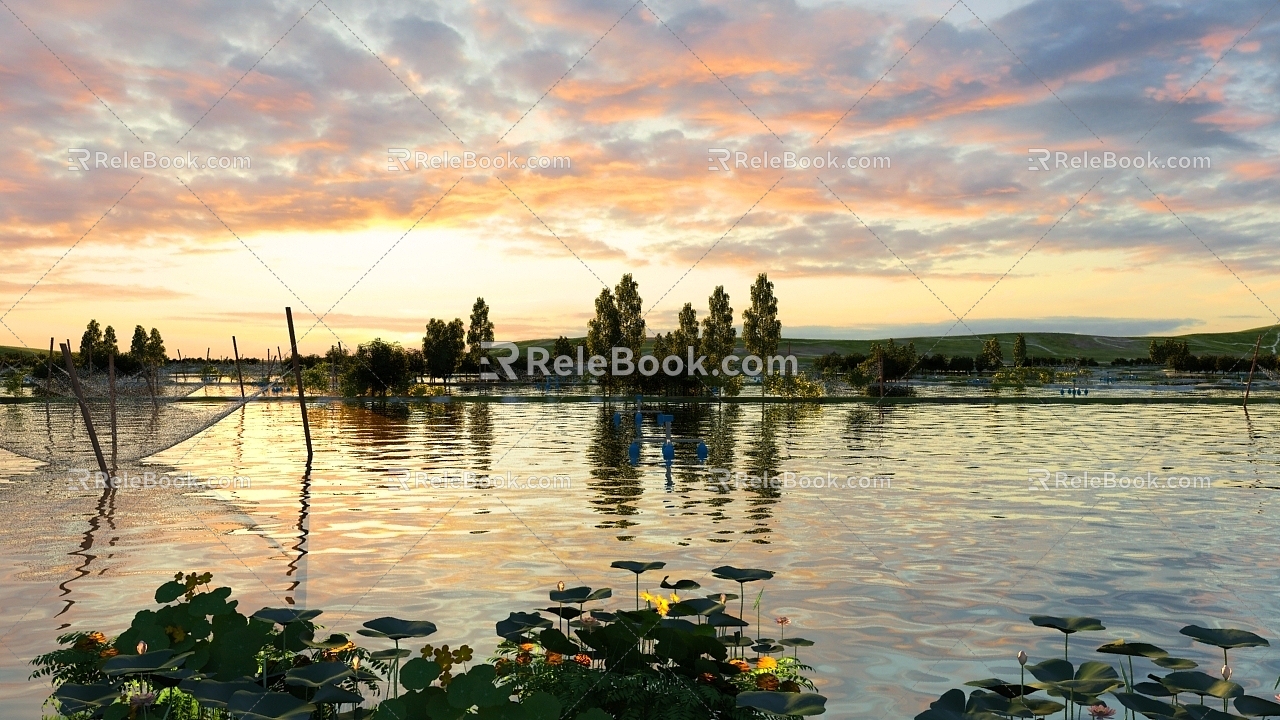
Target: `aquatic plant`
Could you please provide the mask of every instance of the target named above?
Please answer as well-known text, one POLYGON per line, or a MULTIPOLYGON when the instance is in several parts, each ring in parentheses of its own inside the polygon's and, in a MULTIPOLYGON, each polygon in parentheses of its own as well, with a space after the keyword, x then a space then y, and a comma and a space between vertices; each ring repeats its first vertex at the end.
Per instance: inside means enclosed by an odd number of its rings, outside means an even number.
POLYGON ((1028 666, 1026 652, 1018 652, 1018 661, 1025 671, 1016 686, 994 677, 965 684, 976 688, 967 698, 961 689, 949 690, 915 720, 996 720, 1000 718, 1040 718, 1062 711, 1064 719, 1081 717, 1086 711, 1093 720, 1112 718, 1118 713, 1101 698, 1108 693, 1124 708, 1125 719, 1139 715, 1156 720, 1241 720, 1245 717, 1280 717, 1280 702, 1245 695, 1243 687, 1233 681, 1227 650, 1270 645, 1267 640, 1249 631, 1186 626, 1180 632, 1198 641, 1222 649, 1224 662, 1218 678, 1197 670, 1195 661, 1170 656, 1167 651, 1151 643, 1117 640, 1100 645, 1095 652, 1122 657, 1118 673, 1109 663, 1091 660, 1074 667, 1069 660, 1069 638, 1072 633, 1105 629, 1098 619, 1078 617, 1031 616, 1032 624, 1059 630, 1064 636, 1064 659, 1053 658, 1028 666), (1150 681, 1136 682, 1133 658, 1142 658, 1169 672, 1162 676, 1148 674, 1150 681), (1221 711, 1205 704, 1206 697, 1223 700, 1221 711), (1198 704, 1180 703, 1179 697, 1188 694, 1197 696, 1198 704), (1059 701, 1030 697, 1041 690, 1059 701), (1025 672, 1030 672, 1037 681, 1025 684, 1025 672), (1232 700, 1237 714, 1228 712, 1232 700))
MULTIPOLYGON (((49 677, 55 688, 47 704, 68 720, 358 720, 458 720, 471 716, 517 720, 604 720, 657 717, 709 717, 741 720, 822 713, 826 701, 803 674, 811 670, 794 657, 729 658, 729 653, 752 643, 733 630, 750 624, 724 613, 727 596, 681 598, 674 590, 698 589, 696 581, 662 582, 670 598, 637 589, 637 600, 648 595, 660 607, 612 612, 585 606, 612 598, 611 589, 557 585, 549 594, 559 627, 538 612, 514 612, 495 626, 502 641, 492 662, 471 665, 472 648, 424 645, 416 656, 402 642, 436 634, 437 626, 429 621, 382 617, 365 622, 358 635, 391 642, 392 647, 376 650, 359 647, 345 634, 320 635, 316 609, 268 608, 242 615, 229 587, 212 587, 212 574, 179 573, 154 593, 160 608, 138 611, 125 631, 113 639, 100 632, 76 632, 58 637, 61 648, 35 658, 32 678, 49 677)), ((726 569, 741 583, 773 577, 768 571, 726 569)), ((613 566, 639 574, 663 564, 619 562, 613 566)))

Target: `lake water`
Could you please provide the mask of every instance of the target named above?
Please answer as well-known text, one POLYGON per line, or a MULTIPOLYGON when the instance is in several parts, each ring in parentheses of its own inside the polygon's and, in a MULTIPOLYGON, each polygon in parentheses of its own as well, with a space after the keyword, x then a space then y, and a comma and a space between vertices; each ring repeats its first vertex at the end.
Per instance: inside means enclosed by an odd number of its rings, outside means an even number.
MULTIPOLYGON (((671 405, 675 436, 705 441, 710 457, 700 464, 694 444, 681 444, 669 469, 657 444, 647 444, 636 467, 627 460, 634 425, 625 404, 456 402, 365 407, 332 401, 310 409, 316 455, 308 478, 297 406, 284 402, 251 402, 205 432, 129 470, 249 479, 214 489, 124 488, 112 494, 80 486, 30 460, 0 452, 0 500, 3 504, 0 683, 6 717, 37 717, 48 686, 28 679, 30 658, 54 648, 54 636, 73 628, 120 632, 136 610, 153 606, 152 590, 178 571, 207 571, 234 588, 244 610, 291 603, 327 609, 319 621, 348 634, 379 615, 433 620, 440 628, 432 643, 470 644, 484 657, 495 645, 494 623, 511 611, 544 607, 555 583, 615 588, 609 608, 631 605, 632 574, 608 568, 612 560, 661 560, 668 566, 642 578, 654 590, 664 575, 699 580, 705 593, 738 590, 708 573, 719 564, 774 570, 761 601, 763 616, 790 616, 789 634, 818 642, 800 653, 829 701, 827 717, 911 718, 945 690, 978 677, 1017 678, 1016 652, 1025 648, 1035 661, 1061 655, 1061 635, 1029 625, 1028 614, 1102 617, 1108 630, 1072 636, 1072 660, 1101 659, 1091 649, 1116 637, 1143 638, 1217 671, 1221 655, 1176 633, 1185 624, 1238 627, 1280 640, 1276 491, 1280 486, 1280 403, 1257 404, 1249 414, 1227 404, 920 403, 879 408, 865 404, 671 405), (1133 475, 1210 477, 1211 487, 1073 488, 1055 475, 1133 475), (548 487, 446 487, 412 479, 467 471, 559 485, 548 487), (733 476, 796 473, 791 487, 763 487, 733 476), (801 487, 800 477, 829 475, 849 486, 801 487)), ((1280 667, 1276 648, 1233 650, 1234 680, 1268 698, 1280 667)), ((44 412, 33 404, 4 412, 44 412)))

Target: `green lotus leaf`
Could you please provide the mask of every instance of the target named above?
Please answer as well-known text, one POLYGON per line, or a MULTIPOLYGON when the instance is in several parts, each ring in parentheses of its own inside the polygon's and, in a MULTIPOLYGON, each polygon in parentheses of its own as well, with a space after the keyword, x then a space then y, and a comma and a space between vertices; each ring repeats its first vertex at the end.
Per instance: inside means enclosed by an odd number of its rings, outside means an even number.
POLYGON ((649 562, 627 561, 615 561, 611 563, 611 567, 630 571, 638 575, 653 569, 661 569, 665 566, 665 562, 649 562))
POLYGON ((783 646, 766 642, 764 643, 759 643, 752 646, 752 650, 758 653, 765 654, 770 654, 784 650, 783 646))
POLYGON ((1061 617, 1042 615, 1034 615, 1029 618, 1035 626, 1054 628, 1066 634, 1071 634, 1083 631, 1097 631, 1106 629, 1097 618, 1081 617, 1061 617))
POLYGON ((754 640, 747 637, 743 637, 741 633, 734 633, 733 635, 729 635, 719 638, 719 642, 728 647, 749 647, 755 644, 754 640))
MULTIPOLYGON (((1028 714, 1033 717, 1043 717, 1051 715, 1064 709, 1065 705, 1043 698, 1034 698, 1025 696, 1014 698, 1009 705, 1009 714, 1016 717, 1024 717, 1028 714)), ((1030 690, 1029 686, 1023 686, 1030 690)))
POLYGON ((1280 704, 1270 700, 1242 694, 1234 699, 1234 706, 1241 715, 1249 717, 1280 717, 1280 704))
POLYGON ((1136 642, 1127 642, 1121 639, 1100 646, 1096 650, 1101 653, 1143 657, 1154 659, 1168 657, 1168 652, 1156 646, 1148 643, 1136 642))
POLYGON ((179 683, 179 688, 195 697, 203 706, 224 709, 232 696, 238 691, 260 692, 261 688, 257 683, 246 680, 223 682, 207 679, 185 680, 179 683))
POLYGON ((593 708, 579 714, 575 720, 614 720, 613 716, 599 708, 593 708))
POLYGON ((1172 657, 1164 657, 1162 658, 1154 658, 1153 661, 1158 666, 1171 670, 1190 670, 1199 666, 1195 661, 1187 659, 1172 657))
POLYGON ((300 636, 301 643, 308 648, 333 650, 348 645, 349 639, 346 635, 338 634, 331 634, 326 640, 316 640, 313 631, 308 631, 300 636))
POLYGON ((601 622, 614 622, 616 619, 616 614, 604 611, 597 610, 593 610, 589 612, 592 617, 601 622))
POLYGON ((1251 632, 1235 629, 1221 629, 1207 628, 1194 625, 1189 625, 1178 631, 1182 634, 1190 637, 1197 641, 1224 649, 1230 649, 1246 647, 1269 646, 1269 642, 1264 638, 1251 632))
POLYGON ((523 635, 528 631, 551 627, 553 622, 535 613, 511 612, 506 620, 499 621, 496 625, 496 633, 505 639, 510 640, 523 635))
POLYGON ((549 628, 541 631, 538 636, 539 643, 547 651, 571 656, 581 652, 581 648, 573 642, 563 633, 559 630, 553 628, 549 628))
POLYGON ((574 604, 586 602, 592 591, 590 587, 583 586, 561 590, 554 590, 549 593, 551 602, 570 603, 574 604))
POLYGON ((357 704, 363 701, 363 697, 358 693, 333 685, 327 685, 318 689, 312 697, 310 701, 314 704, 357 704))
POLYGON ((363 636, 382 637, 397 640, 426 637, 436 632, 437 628, 435 624, 428 621, 413 621, 390 617, 380 617, 362 624, 369 632, 362 630, 356 631, 363 636))
POLYGON ((738 706, 755 708, 779 715, 794 716, 820 715, 825 712, 826 697, 813 693, 791 693, 764 691, 748 691, 737 694, 736 701, 738 706))
POLYGON ((174 581, 170 581, 159 586, 155 592, 154 599, 159 604, 166 604, 171 602, 184 595, 186 591, 185 584, 174 581))
POLYGON ((370 653, 369 657, 374 660, 387 661, 410 656, 412 652, 407 648, 391 648, 377 651, 370 653))
POLYGON ((1162 684, 1176 692, 1188 692, 1203 696, 1206 695, 1218 698, 1231 698, 1243 695, 1243 688, 1238 684, 1209 675, 1199 671, 1181 671, 1170 673, 1159 680, 1162 684))
POLYGON ((183 660, 192 654, 191 652, 176 654, 170 649, 152 651, 139 655, 117 655, 107 660, 102 667, 103 672, 109 676, 116 676, 128 674, 145 674, 174 669, 180 666, 183 660))
POLYGON ((289 669, 285 675, 285 683, 289 685, 296 685, 314 688, 336 683, 354 675, 350 666, 341 662, 320 662, 289 669))
POLYGON ((119 686, 102 683, 86 685, 71 683, 64 683, 54 692, 54 697, 58 702, 63 715, 69 716, 81 713, 110 704, 121 697, 119 686))
POLYGON ((700 588, 700 584, 693 580, 683 579, 678 580, 674 583, 669 583, 669 576, 665 576, 659 586, 663 588, 679 591, 698 589, 700 588))
POLYGON ((789 647, 806 647, 813 646, 816 642, 804 638, 796 637, 794 638, 788 638, 780 640, 779 644, 789 647))
POLYGON ((307 610, 288 608, 268 608, 261 609, 254 613, 250 617, 284 626, 297 621, 309 621, 322 614, 322 610, 307 610))
POLYGON ((1133 689, 1142 694, 1153 697, 1172 697, 1177 694, 1167 687, 1157 682, 1147 682, 1139 682, 1133 685, 1133 689))
POLYGON ((708 623, 714 627, 745 627, 751 624, 731 615, 722 612, 714 613, 708 615, 708 623))
POLYGON ((1058 682, 1073 679, 1075 672, 1074 667, 1067 661, 1054 658, 1027 666, 1026 669, 1038 680, 1045 683, 1058 682))
POLYGON ((492 665, 477 665, 467 672, 453 678, 447 691, 448 704, 454 708, 465 709, 475 706, 486 708, 506 704, 511 691, 509 687, 495 685, 496 672, 492 665))
POLYGON ((611 588, 600 588, 591 592, 583 602, 588 602, 600 600, 608 598, 612 596, 612 592, 611 588))
POLYGON ((1117 692, 1112 695, 1125 707, 1153 720, 1162 720, 1174 717, 1175 709, 1173 705, 1159 701, 1134 693, 1117 692))
POLYGON ((666 617, 660 621, 661 627, 681 630, 687 632, 694 633, 698 631, 698 625, 689 621, 679 618, 666 617))
POLYGON ((984 690, 976 690, 971 693, 966 709, 972 712, 992 712, 1002 715, 1008 715, 1011 707, 1010 699, 997 693, 984 690))
MULTIPOLYGON (((401 698, 389 698, 384 700, 379 704, 370 718, 370 720, 407 720, 409 716, 409 708, 406 701, 401 698)), ((431 714, 432 719, 437 716, 431 714)))
POLYGON ((582 610, 571 607, 550 607, 548 608, 541 608, 540 611, 548 612, 563 619, 572 620, 584 614, 582 610))
POLYGON ((730 601, 739 599, 739 595, 731 593, 712 593, 705 596, 720 601, 722 601, 726 603, 730 601))
POLYGON ((1028 685, 1023 685, 1011 684, 996 678, 989 678, 981 680, 968 682, 964 685, 982 688, 996 693, 1006 698, 1011 699, 1034 692, 1036 688, 1028 685))
POLYGON ((305 702, 289 694, 276 692, 254 692, 242 690, 234 693, 227 704, 227 710, 241 720, 306 720, 315 709, 314 705, 305 702))
POLYGON ((915 716, 915 720, 1000 720, 999 716, 987 711, 968 708, 964 692, 956 688, 945 693, 936 701, 930 704, 930 708, 922 713, 915 716))
POLYGON ((1239 716, 1227 713, 1208 706, 1200 705, 1187 705, 1185 706, 1180 706, 1176 712, 1176 717, 1180 720, 1183 718, 1189 718, 1189 720, 1245 720, 1239 716))
POLYGON ((400 682, 407 690, 422 690, 429 686, 441 675, 442 669, 438 663, 420 657, 413 659, 406 663, 400 671, 400 682))
POLYGON ((726 565, 715 568, 711 571, 715 577, 741 583, 770 579, 774 577, 774 572, 760 569, 741 569, 726 565))
POLYGON ((691 598, 670 605, 668 614, 675 617, 688 616, 707 616, 724 611, 726 606, 710 598, 691 598))

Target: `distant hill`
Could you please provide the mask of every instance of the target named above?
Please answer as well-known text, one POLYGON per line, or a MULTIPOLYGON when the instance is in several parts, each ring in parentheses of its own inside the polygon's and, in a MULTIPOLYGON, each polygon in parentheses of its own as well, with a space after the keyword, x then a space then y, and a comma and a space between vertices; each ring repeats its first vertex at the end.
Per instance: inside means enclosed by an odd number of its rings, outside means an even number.
MULTIPOLYGON (((1147 356, 1151 340, 1171 337, 1186 340, 1193 355, 1245 355, 1251 353, 1259 335, 1263 336, 1262 350, 1280 354, 1280 324, 1264 327, 1225 333, 1196 333, 1184 335, 1125 337, 1048 332, 1025 332, 1028 356, 1088 357, 1104 363, 1116 358, 1142 358, 1147 356)), ((971 356, 979 354, 983 340, 996 336, 1004 348, 1006 360, 1011 358, 1015 333, 996 333, 976 336, 969 335, 902 337, 892 338, 899 344, 914 342, 918 353, 971 356)), ((845 340, 789 338, 783 337, 781 350, 789 352, 804 360, 835 352, 843 354, 856 353, 867 354, 872 342, 885 342, 887 338, 879 340, 845 340)), ((522 348, 535 345, 550 348, 555 339, 538 339, 516 343, 522 348)), ((569 338, 572 343, 584 342, 584 338, 569 338)))

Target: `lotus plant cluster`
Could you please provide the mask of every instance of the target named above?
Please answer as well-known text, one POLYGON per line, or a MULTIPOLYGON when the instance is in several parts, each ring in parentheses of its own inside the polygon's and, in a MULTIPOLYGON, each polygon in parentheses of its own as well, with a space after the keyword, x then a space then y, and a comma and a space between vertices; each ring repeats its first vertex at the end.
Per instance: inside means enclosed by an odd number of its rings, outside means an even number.
POLYGON ((820 714, 826 708, 795 652, 814 643, 785 635, 790 619, 777 617, 782 639, 746 637, 741 592, 747 583, 771 579, 772 572, 723 566, 712 571, 718 579, 738 583, 739 594, 689 595, 700 587, 695 581, 662 579, 661 592, 640 591, 639 576, 664 564, 621 561, 612 566, 635 573, 636 598, 632 610, 587 606, 611 599, 612 589, 559 586, 549 594, 553 606, 530 613, 513 613, 495 626, 501 641, 492 663, 474 663, 471 647, 426 644, 415 652, 405 645, 438 632, 432 622, 380 616, 355 631, 376 646, 364 648, 342 633, 321 634, 320 609, 268 608, 242 615, 229 587, 213 587, 211 574, 180 573, 154 593, 158 608, 138 611, 127 630, 112 639, 100 632, 74 632, 57 638, 64 647, 36 658, 34 677, 48 677, 56 688, 48 703, 62 719, 81 720, 458 720, 473 716, 505 720, 614 720, 655 717, 712 717, 738 720, 820 714), (727 613, 728 602, 739 600, 739 616, 727 613))
POLYGON ((1106 630, 1098 618, 1037 616, 1029 618, 1034 625, 1057 630, 1063 635, 1063 658, 1052 658, 1028 665, 1029 656, 1021 650, 1017 655, 1021 675, 1016 683, 994 677, 965 684, 976 688, 967 697, 961 689, 947 691, 915 720, 997 720, 1001 718, 1041 718, 1060 713, 1064 720, 1144 717, 1153 720, 1243 720, 1247 718, 1280 717, 1280 695, 1273 700, 1245 694, 1243 687, 1234 682, 1228 650, 1269 646, 1268 640, 1246 630, 1185 626, 1179 632, 1195 642, 1222 650, 1222 664, 1216 675, 1201 669, 1195 660, 1175 656, 1154 644, 1118 639, 1095 648, 1095 652, 1117 658, 1116 668, 1111 663, 1091 659, 1074 666, 1070 660, 1070 638, 1074 633, 1106 630), (1139 680, 1136 673, 1146 671, 1146 679, 1139 680), (1034 680, 1027 683, 1028 672, 1034 680))

